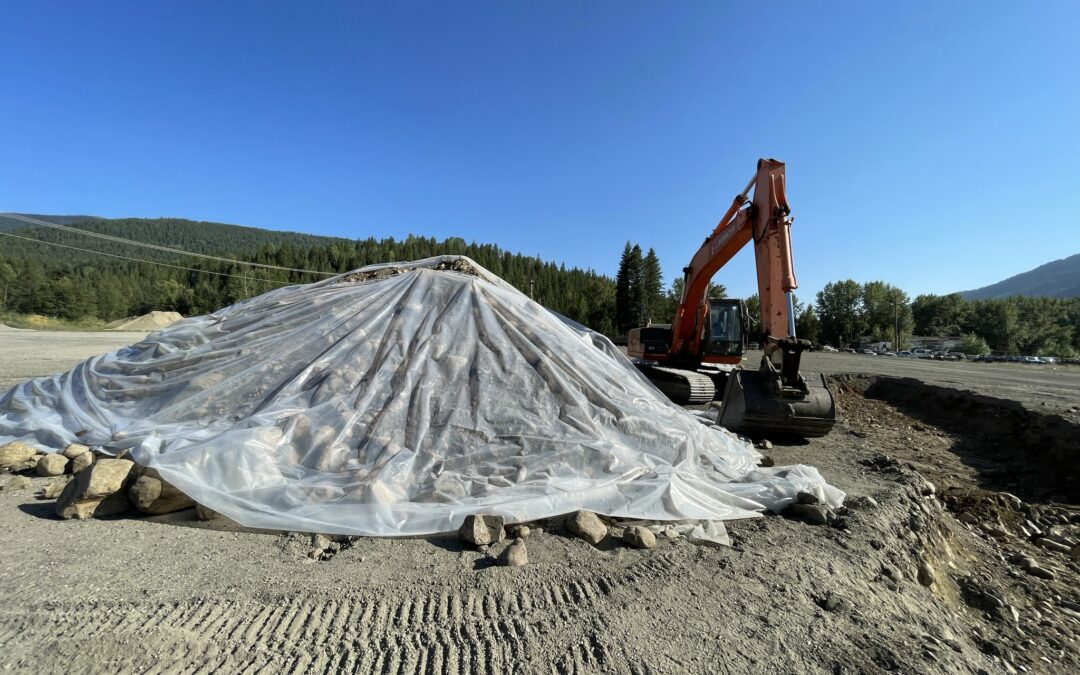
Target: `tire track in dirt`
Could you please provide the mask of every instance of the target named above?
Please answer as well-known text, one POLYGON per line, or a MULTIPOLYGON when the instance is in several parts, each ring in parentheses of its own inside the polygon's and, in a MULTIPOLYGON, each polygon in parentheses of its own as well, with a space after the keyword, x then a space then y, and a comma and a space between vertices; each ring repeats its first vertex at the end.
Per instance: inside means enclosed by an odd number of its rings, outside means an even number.
POLYGON ((107 661, 110 669, 168 673, 277 670, 300 673, 372 672, 387 674, 422 672, 455 674, 521 671, 595 672, 599 670, 650 672, 638 657, 606 637, 602 620, 612 595, 638 592, 637 588, 672 575, 671 560, 660 550, 617 571, 590 578, 567 578, 505 591, 436 591, 418 595, 370 594, 328 598, 296 595, 251 602, 197 598, 190 601, 148 605, 100 602, 90 605, 54 603, 38 607, 16 607, 0 610, 0 642, 11 647, 0 658, 0 667, 25 667, 33 663, 33 653, 20 650, 19 644, 45 644, 76 661, 92 658, 97 665, 107 661), (92 655, 80 646, 94 644, 92 655))

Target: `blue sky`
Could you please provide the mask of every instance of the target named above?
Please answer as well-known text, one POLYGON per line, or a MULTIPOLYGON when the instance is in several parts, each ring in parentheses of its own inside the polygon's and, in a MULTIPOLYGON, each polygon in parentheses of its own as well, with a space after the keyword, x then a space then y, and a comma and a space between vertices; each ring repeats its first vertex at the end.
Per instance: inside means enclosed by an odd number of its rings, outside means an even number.
MULTIPOLYGON (((127 216, 174 216, 354 237, 457 236, 612 274, 626 239, 657 250, 670 283, 752 174, 759 155, 786 161, 800 297, 809 298, 828 280, 886 280, 916 294, 978 287, 1080 251, 1080 229, 1074 202, 1080 186, 1080 2, 872 2, 812 3, 622 2, 372 3, 4 3, 0 74, 6 96, 0 111, 0 211, 127 216)), ((738 296, 755 292, 752 257, 747 249, 716 277, 738 296)))

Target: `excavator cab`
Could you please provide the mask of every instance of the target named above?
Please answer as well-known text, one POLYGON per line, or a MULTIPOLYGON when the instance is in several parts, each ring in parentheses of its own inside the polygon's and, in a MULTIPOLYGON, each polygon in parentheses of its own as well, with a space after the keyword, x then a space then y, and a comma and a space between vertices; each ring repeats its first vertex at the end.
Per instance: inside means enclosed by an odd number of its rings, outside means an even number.
POLYGON ((704 346, 703 362, 738 363, 747 347, 747 337, 748 315, 744 302, 736 299, 718 299, 710 298, 709 303, 709 319, 706 323, 702 342, 704 346))

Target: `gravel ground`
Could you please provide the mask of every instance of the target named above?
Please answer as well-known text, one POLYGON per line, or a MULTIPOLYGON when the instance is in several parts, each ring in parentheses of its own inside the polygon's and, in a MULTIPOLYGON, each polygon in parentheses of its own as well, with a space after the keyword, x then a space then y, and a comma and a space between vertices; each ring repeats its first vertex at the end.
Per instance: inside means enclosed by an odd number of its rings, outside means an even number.
MULTIPOLYGON (((826 372, 861 372, 921 378, 913 383, 878 377, 842 377, 835 382, 841 422, 830 436, 805 442, 779 442, 768 452, 778 464, 809 463, 848 494, 851 506, 834 527, 814 526, 774 516, 731 523, 732 547, 711 547, 664 539, 656 550, 639 551, 606 540, 595 548, 548 521, 527 540, 529 565, 517 569, 492 565, 501 545, 484 554, 450 537, 358 540, 326 561, 311 561, 304 537, 198 521, 191 511, 164 516, 62 522, 52 517, 52 502, 35 495, 51 479, 33 478, 31 488, 0 490, 0 668, 40 672, 150 672, 243 671, 431 673, 560 672, 706 673, 727 672, 1077 672, 1080 668, 1080 599, 1077 560, 1036 545, 1025 522, 1067 538, 1079 534, 1075 460, 1053 448, 1076 437, 1076 420, 1066 412, 1078 400, 1080 372, 999 364, 887 363, 875 356, 811 354, 806 368, 826 372), (1015 470, 1040 458, 1055 462, 1052 473, 1015 470), (1051 579, 1025 572, 1021 558, 1035 560, 1051 579), (958 394, 949 384, 987 395, 958 394), (994 418, 1002 427, 980 424, 994 418)), ((69 367, 84 357, 139 340, 142 335, 27 332, 0 330, 0 387, 69 367)))

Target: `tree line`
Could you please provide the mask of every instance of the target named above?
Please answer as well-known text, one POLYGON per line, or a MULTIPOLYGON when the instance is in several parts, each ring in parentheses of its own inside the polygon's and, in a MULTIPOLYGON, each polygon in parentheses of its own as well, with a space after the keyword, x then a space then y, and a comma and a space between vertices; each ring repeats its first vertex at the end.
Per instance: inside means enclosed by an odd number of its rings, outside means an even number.
MULTIPOLYGON (((53 247, 48 244, 5 238, 0 255, 0 311, 105 322, 154 310, 176 311, 187 316, 207 313, 281 285, 315 281, 323 277, 302 272, 251 268, 246 262, 325 272, 343 272, 376 263, 419 259, 444 254, 465 254, 547 307, 607 335, 623 335, 636 325, 671 322, 682 294, 683 278, 679 274, 665 288, 660 261, 654 250, 626 241, 614 280, 591 270, 572 268, 458 238, 440 241, 426 237, 345 239, 173 219, 128 219, 82 223, 79 228, 151 243, 235 258, 237 263, 178 257, 168 253, 91 240, 77 233, 41 228, 17 230, 21 235, 87 251, 53 247), (172 267, 101 256, 95 250, 155 261, 172 267)), ((859 283, 849 279, 827 283, 810 305, 795 299, 796 334, 813 342, 843 346, 864 338, 910 346, 911 335, 965 335, 964 351, 1072 356, 1080 351, 1080 299, 1024 298, 966 301, 958 294, 908 296, 902 289, 882 281, 859 283)), ((757 295, 748 298, 751 340, 760 332, 757 295)), ((724 285, 710 285, 709 297, 726 297, 724 285)))
MULTIPOLYGON (((192 258, 178 258, 121 244, 102 245, 77 233, 39 228, 19 229, 18 234, 67 245, 159 261, 174 267, 143 263, 5 237, 0 256, 0 312, 46 315, 71 320, 109 321, 154 310, 176 311, 186 316, 204 314, 282 285, 315 281, 325 277, 299 272, 253 268, 239 261, 323 272, 343 272, 376 263, 415 260, 439 255, 461 254, 469 257, 547 307, 606 334, 614 334, 615 284, 608 276, 502 250, 496 245, 469 243, 459 237, 444 240, 422 237, 346 240, 297 235, 294 243, 290 233, 268 233, 267 242, 253 247, 251 229, 209 223, 215 227, 199 227, 200 245, 182 240, 191 250, 235 257, 238 263, 192 258)), ((188 221, 167 220, 172 235, 160 235, 160 221, 103 221, 100 231, 149 243, 178 247, 176 235, 188 221)))
MULTIPOLYGON (((892 343, 897 350, 912 347, 912 336, 950 336, 963 338, 960 349, 969 354, 997 353, 1070 357, 1080 354, 1080 298, 1030 298, 1021 296, 999 299, 965 301, 960 294, 917 296, 913 301, 903 289, 881 280, 862 283, 849 279, 827 283, 810 304, 794 298, 797 336, 817 344, 848 346, 863 340, 892 343)), ((670 323, 681 298, 683 279, 680 275, 665 289, 659 260, 653 249, 644 252, 639 244, 625 242, 614 284, 614 331, 623 335, 631 328, 652 323, 670 323)), ((752 341, 760 334, 760 303, 756 293, 746 300, 751 323, 747 331, 752 341)), ((726 289, 720 284, 710 286, 709 297, 726 297, 726 289)))
POLYGON ((1001 353, 1005 354, 1075 356, 1080 350, 1080 298, 1013 297, 967 301, 958 293, 945 295, 923 294, 911 301, 901 289, 881 281, 860 284, 850 279, 828 283, 816 296, 817 333, 799 336, 842 347, 851 344, 862 338, 893 343, 899 335, 898 349, 910 346, 912 336, 950 336, 962 338, 961 350, 971 354, 1001 353))
MULTIPOLYGON (((672 322, 683 292, 684 278, 676 275, 669 287, 664 288, 662 270, 658 256, 651 247, 643 254, 641 247, 628 241, 625 245, 615 278, 615 305, 614 328, 621 335, 625 335, 629 329, 650 323, 665 324, 672 322)), ((709 284, 708 296, 714 298, 726 298, 726 288, 721 284, 709 284)))

